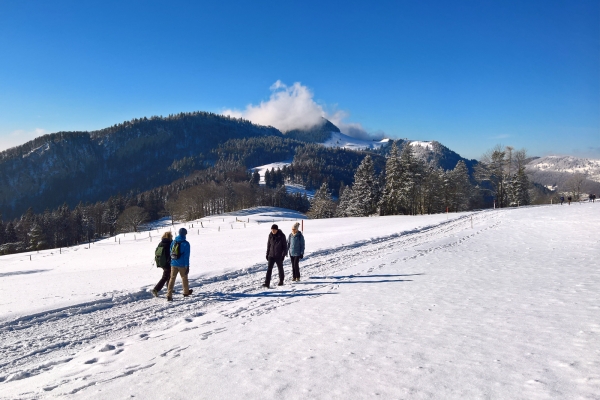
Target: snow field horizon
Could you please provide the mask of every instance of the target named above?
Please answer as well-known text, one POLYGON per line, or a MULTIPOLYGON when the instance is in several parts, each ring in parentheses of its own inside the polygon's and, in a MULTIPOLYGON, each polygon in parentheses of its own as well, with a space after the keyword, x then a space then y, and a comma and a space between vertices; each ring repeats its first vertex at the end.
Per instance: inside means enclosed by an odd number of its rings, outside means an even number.
POLYGON ((600 391, 600 348, 598 252, 599 205, 586 203, 433 215, 304 220, 307 251, 301 265, 302 282, 291 284, 289 259, 285 262, 286 285, 269 291, 260 288, 266 269, 264 254, 269 227, 274 219, 286 235, 302 215, 285 209, 255 209, 202 220, 205 228, 186 226, 191 247, 190 285, 195 293, 184 300, 178 283, 173 304, 151 297, 149 291, 161 275, 151 264, 158 237, 134 241, 128 232, 119 245, 112 238, 57 255, 46 253, 0 257, 3 299, 0 309, 3 360, 0 364, 0 398, 83 397, 87 398, 156 397, 157 392, 171 398, 435 398, 594 398, 600 391), (177 383, 165 378, 178 370, 177 383))

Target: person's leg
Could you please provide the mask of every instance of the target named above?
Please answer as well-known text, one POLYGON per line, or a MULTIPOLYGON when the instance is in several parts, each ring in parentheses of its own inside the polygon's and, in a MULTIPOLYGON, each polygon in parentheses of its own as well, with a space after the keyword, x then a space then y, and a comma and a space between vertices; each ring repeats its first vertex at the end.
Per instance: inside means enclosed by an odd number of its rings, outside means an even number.
POLYGON ((280 258, 276 260, 276 262, 278 269, 279 278, 279 282, 281 285, 284 281, 284 276, 283 261, 284 259, 282 258, 280 258))
POLYGON ((291 256, 290 258, 291 260, 292 270, 293 280, 294 280, 298 277, 297 275, 297 271, 296 269, 299 257, 295 256, 291 256))
POLYGON ((265 285, 268 286, 270 286, 271 277, 272 273, 273 266, 275 262, 273 258, 271 256, 268 261, 268 266, 267 273, 265 281, 265 285))
POLYGON ((171 267, 163 267, 163 273, 161 278, 157 284, 154 289, 158 292, 159 291, 167 284, 167 288, 170 277, 171 271, 171 267))
POLYGON ((295 261, 295 268, 296 280, 298 280, 300 279, 300 275, 299 264, 300 257, 298 256, 295 261))
POLYGON ((168 285, 167 298, 172 297, 174 287, 176 279, 177 273, 178 275, 179 268, 175 267, 172 267, 169 281, 168 285))
POLYGON ((189 295, 189 284, 188 279, 189 267, 187 268, 181 268, 179 272, 180 275, 182 280, 183 292, 184 295, 189 295))

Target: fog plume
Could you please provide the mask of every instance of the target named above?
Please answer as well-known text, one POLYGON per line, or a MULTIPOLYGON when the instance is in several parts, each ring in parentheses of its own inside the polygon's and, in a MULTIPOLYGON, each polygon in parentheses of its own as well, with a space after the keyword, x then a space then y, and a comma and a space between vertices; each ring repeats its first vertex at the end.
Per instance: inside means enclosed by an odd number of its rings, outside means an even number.
POLYGON ((270 87, 271 93, 269 100, 261 102, 257 105, 250 104, 243 110, 227 109, 221 114, 239 118, 243 118, 257 124, 274 127, 284 132, 296 129, 309 129, 322 123, 322 118, 328 119, 339 128, 341 132, 350 136, 363 139, 371 139, 382 134, 370 134, 358 123, 344 122, 349 115, 347 112, 338 110, 330 114, 320 105, 315 102, 313 92, 307 87, 298 82, 288 86, 279 80, 270 87))

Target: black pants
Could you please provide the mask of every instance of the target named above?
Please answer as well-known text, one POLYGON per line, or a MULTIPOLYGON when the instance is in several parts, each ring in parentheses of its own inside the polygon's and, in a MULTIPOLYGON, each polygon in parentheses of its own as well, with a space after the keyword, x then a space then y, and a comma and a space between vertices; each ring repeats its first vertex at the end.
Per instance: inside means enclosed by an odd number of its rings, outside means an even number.
POLYGON ((300 276, 299 263, 300 257, 298 256, 290 256, 291 260, 293 277, 294 279, 298 278, 299 280, 300 276))
POLYGON ((162 267, 163 271, 163 274, 161 278, 153 290, 160 291, 166 284, 167 286, 170 278, 171 268, 170 266, 168 267, 162 267))
POLYGON ((272 271, 274 264, 277 264, 278 271, 279 277, 279 281, 283 283, 284 279, 283 258, 277 258, 269 257, 268 262, 268 266, 266 278, 265 283, 266 285, 270 285, 272 271))

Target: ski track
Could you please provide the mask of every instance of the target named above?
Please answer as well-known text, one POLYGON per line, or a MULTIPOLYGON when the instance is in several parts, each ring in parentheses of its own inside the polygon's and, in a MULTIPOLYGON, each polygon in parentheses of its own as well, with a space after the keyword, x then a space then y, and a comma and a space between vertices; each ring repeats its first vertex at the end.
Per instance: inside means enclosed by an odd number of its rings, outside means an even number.
MULTIPOLYGON (((379 259, 390 254, 412 250, 411 254, 393 260, 391 264, 421 257, 429 253, 460 245, 464 241, 500 224, 500 210, 472 213, 434 225, 329 249, 321 249, 307 255, 301 265, 303 278, 301 282, 270 290, 259 289, 264 280, 266 268, 265 264, 256 264, 248 268, 209 278, 190 279, 190 286, 197 293, 185 299, 177 298, 168 304, 163 297, 156 299, 147 291, 126 293, 96 301, 35 314, 0 323, 1 344, 0 383, 27 378, 51 369, 56 365, 67 363, 82 349, 107 344, 98 351, 112 351, 114 355, 123 352, 121 340, 126 337, 148 340, 148 332, 166 330, 181 321, 192 322, 195 318, 214 311, 230 319, 243 318, 242 325, 251 322, 254 317, 268 313, 279 307, 291 304, 305 297, 317 297, 335 291, 342 282, 357 276, 377 277, 376 270, 384 267, 385 263, 350 276, 333 276, 333 274, 366 262, 379 259), (458 234, 455 240, 436 245, 439 240, 451 237, 458 234), (234 303, 244 299, 252 299, 239 307, 234 303), (471 217, 476 225, 471 229, 471 217), (414 248, 423 245, 424 250, 414 248)), ((223 331, 227 327, 219 327, 201 333, 201 341, 223 331)), ((183 348, 174 348, 159 356, 175 357, 183 348)), ((153 364, 127 370, 123 376, 131 374, 140 369, 150 368, 153 364)), ((200 325, 188 327, 181 330, 206 328, 212 321, 200 325)), ((86 364, 93 364, 98 360, 92 357, 86 364)), ((49 392, 58 386, 43 388, 49 392)), ((87 387, 83 386, 70 393, 74 393, 87 387)), ((289 270, 289 259, 284 266, 289 270)), ((271 283, 277 281, 276 274, 271 283)))

